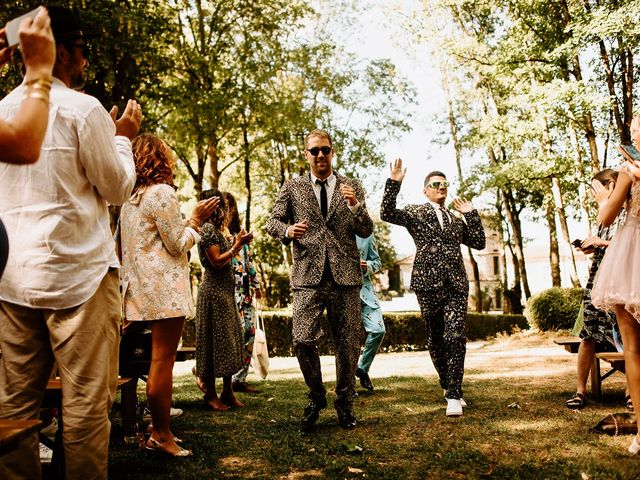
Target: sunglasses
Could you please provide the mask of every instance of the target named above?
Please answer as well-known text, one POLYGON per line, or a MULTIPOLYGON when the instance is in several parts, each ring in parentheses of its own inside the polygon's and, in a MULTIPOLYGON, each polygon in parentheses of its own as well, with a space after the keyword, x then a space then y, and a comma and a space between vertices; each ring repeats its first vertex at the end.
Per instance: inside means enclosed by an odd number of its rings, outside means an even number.
POLYGON ((90 51, 88 46, 84 43, 71 43, 67 44, 69 50, 76 49, 80 49, 84 58, 88 58, 90 51))
POLYGON ((313 156, 318 156, 319 152, 321 152, 325 155, 327 155, 332 152, 332 147, 326 146, 322 146, 324 147, 313 147, 306 150, 313 156))
POLYGON ((434 189, 447 188, 449 187, 450 183, 447 181, 435 181, 428 184, 427 183, 427 187, 430 187, 434 189))

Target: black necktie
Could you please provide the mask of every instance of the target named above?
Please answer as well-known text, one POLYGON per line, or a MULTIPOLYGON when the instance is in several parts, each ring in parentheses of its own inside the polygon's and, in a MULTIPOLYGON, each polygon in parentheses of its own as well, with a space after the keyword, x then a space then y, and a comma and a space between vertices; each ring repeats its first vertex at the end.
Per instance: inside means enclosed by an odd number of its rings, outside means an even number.
POLYGON ((326 219, 328 211, 328 206, 327 193, 326 188, 327 180, 321 180, 317 179, 316 182, 321 187, 320 194, 320 204, 322 215, 326 219))
POLYGON ((451 224, 450 220, 449 215, 446 209, 442 207, 440 207, 440 209, 442 217, 442 226, 443 230, 447 229, 450 225, 451 224))

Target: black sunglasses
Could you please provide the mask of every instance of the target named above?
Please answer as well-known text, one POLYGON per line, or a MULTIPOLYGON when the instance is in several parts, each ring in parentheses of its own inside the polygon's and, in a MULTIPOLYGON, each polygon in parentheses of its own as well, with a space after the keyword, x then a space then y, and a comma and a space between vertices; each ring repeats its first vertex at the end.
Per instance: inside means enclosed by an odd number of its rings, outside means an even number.
POLYGON ((82 54, 84 58, 88 58, 90 51, 88 45, 83 42, 84 43, 67 43, 66 46, 67 46, 69 50, 76 49, 81 49, 82 54))
POLYGON ((324 147, 313 147, 306 150, 313 156, 317 156, 321 151, 324 155, 328 155, 332 150, 332 147, 326 146, 322 146, 324 147))

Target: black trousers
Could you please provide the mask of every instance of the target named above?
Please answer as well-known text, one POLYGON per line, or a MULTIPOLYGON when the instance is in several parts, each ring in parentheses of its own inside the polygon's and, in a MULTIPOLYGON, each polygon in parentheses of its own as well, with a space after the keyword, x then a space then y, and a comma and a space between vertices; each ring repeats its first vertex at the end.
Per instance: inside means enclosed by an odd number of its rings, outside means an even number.
POLYGON ((468 292, 458 293, 450 285, 446 285, 442 288, 429 291, 416 291, 417 297, 426 329, 426 341, 432 361, 439 377, 441 387, 446 390, 445 397, 453 399, 462 399, 462 384, 464 372, 464 364, 466 352, 465 320, 467 309, 468 292))

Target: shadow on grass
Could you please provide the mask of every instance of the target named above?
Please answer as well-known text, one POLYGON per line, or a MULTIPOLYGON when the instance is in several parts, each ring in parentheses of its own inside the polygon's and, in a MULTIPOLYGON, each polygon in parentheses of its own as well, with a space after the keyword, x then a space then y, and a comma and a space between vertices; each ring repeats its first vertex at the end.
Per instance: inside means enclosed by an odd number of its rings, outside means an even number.
MULTIPOLYGON (((462 418, 445 418, 443 394, 434 377, 391 377, 377 380, 374 393, 363 392, 353 405, 359 422, 356 430, 346 432, 339 427, 332 405, 333 395, 329 393, 329 407, 322 412, 316 431, 309 435, 299 432, 299 418, 306 402, 306 388, 301 380, 267 381, 259 385, 261 394, 240 396, 248 407, 227 412, 212 412, 205 407, 191 377, 176 377, 174 402, 186 412, 171 422, 174 430, 194 452, 193 458, 172 459, 153 452, 144 452, 115 439, 110 452, 110 479, 157 479, 261 478, 272 479, 320 478, 415 479, 433 478, 550 479, 579 478, 599 479, 638 478, 639 460, 624 453, 631 437, 602 437, 588 432, 588 428, 609 412, 622 410, 624 381, 609 384, 602 403, 591 402, 587 409, 577 412, 564 408, 564 400, 573 390, 573 375, 565 372, 558 375, 486 378, 487 371, 475 367, 465 383, 465 397, 469 405, 462 418)), ((335 385, 326 384, 330 391, 335 385)))

